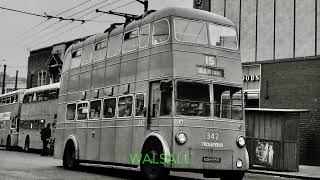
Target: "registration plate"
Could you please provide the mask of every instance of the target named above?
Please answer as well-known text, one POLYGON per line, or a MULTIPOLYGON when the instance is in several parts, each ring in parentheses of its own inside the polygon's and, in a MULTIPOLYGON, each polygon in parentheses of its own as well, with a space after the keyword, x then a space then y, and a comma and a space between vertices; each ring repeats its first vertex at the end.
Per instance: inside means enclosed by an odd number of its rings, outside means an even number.
POLYGON ((203 162, 210 163, 220 163, 221 162, 221 158, 215 157, 203 157, 202 160, 203 162))

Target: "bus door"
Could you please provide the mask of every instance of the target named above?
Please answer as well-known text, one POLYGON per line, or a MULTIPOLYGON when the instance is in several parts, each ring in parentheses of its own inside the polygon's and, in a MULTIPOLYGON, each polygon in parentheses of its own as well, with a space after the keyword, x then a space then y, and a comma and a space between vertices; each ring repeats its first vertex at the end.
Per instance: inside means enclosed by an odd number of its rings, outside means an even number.
POLYGON ((167 128, 172 126, 172 89, 173 91, 172 85, 172 81, 163 81, 159 82, 155 82, 151 83, 150 88, 150 93, 149 110, 148 125, 151 131, 155 131, 159 130, 164 131, 170 131, 170 127, 169 129, 167 128), (161 127, 161 129, 158 128, 161 127))

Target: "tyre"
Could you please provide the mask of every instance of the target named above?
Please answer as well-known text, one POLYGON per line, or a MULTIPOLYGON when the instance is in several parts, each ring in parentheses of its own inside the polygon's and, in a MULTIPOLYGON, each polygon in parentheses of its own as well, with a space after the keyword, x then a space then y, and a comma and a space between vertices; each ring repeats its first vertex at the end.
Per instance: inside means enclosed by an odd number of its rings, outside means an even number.
POLYGON ((11 148, 11 137, 9 136, 7 137, 6 146, 6 150, 10 150, 11 148))
POLYGON ((163 149, 161 143, 156 139, 152 139, 144 145, 142 152, 142 154, 140 164, 140 170, 144 179, 153 180, 167 179, 165 177, 169 176, 170 170, 164 167, 164 163, 160 163, 160 155, 163 154, 163 149), (149 161, 145 161, 143 160, 147 157, 145 156, 149 156, 151 160, 158 163, 153 163, 149 161))
POLYGON ((222 180, 242 180, 244 176, 245 173, 243 172, 233 172, 231 173, 227 174, 229 175, 225 175, 219 178, 222 180))
POLYGON ((24 148, 25 152, 29 152, 30 150, 29 146, 30 148, 30 140, 28 136, 25 140, 25 143, 24 148))
POLYGON ((76 158, 75 146, 74 146, 73 142, 68 142, 64 151, 63 160, 63 164, 64 168, 69 169, 76 169, 78 167, 79 163, 76 158))

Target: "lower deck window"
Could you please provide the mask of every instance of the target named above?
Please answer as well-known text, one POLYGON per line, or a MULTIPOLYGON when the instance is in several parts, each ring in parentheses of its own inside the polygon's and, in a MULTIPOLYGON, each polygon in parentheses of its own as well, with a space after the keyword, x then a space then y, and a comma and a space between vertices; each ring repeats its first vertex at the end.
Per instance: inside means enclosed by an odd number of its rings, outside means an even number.
POLYGON ((78 103, 77 108, 77 119, 79 120, 83 120, 87 119, 88 115, 88 103, 78 103))
POLYGON ((214 116, 216 117, 241 120, 243 119, 243 112, 242 93, 240 88, 217 85, 214 85, 214 116))
POLYGON ((103 117, 106 118, 114 118, 115 116, 116 100, 116 98, 110 98, 108 99, 104 99, 103 113, 103 117))
POLYGON ((196 116, 203 116, 205 117, 210 116, 210 94, 209 85, 207 84, 192 82, 178 82, 177 85, 177 92, 176 107, 176 111, 177 115, 196 116))
POLYGON ((136 95, 135 108, 135 116, 143 116, 144 106, 144 94, 138 94, 136 95))
POLYGON ((67 106, 67 110, 66 119, 69 120, 75 120, 75 116, 76 104, 75 103, 73 104, 68 104, 67 106))
POLYGON ((121 97, 119 98, 118 107, 118 116, 121 117, 128 117, 132 115, 132 100, 133 100, 132 96, 127 96, 125 97, 121 97))
POLYGON ((97 100, 95 101, 91 101, 90 104, 90 115, 89 119, 98 119, 100 118, 101 106, 101 100, 97 100))

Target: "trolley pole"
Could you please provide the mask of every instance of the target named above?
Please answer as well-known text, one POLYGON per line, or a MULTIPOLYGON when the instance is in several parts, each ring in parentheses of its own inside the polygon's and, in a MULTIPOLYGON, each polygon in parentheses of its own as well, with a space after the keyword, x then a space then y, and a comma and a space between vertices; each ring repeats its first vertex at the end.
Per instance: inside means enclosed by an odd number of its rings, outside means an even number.
POLYGON ((16 70, 16 74, 15 83, 15 90, 17 90, 17 86, 18 78, 18 70, 16 70))
POLYGON ((6 71, 6 65, 4 65, 4 70, 3 77, 2 90, 2 94, 6 93, 5 92, 5 85, 6 71))

